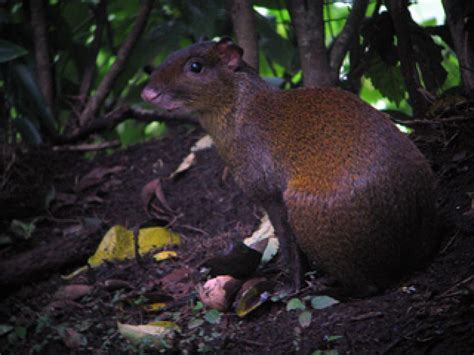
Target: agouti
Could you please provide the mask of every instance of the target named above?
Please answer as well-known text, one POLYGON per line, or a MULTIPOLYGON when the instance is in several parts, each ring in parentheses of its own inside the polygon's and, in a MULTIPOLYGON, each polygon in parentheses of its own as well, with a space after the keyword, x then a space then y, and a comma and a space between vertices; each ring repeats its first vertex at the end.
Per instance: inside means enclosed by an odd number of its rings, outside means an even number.
POLYGON ((243 50, 226 38, 218 42, 201 42, 174 52, 154 71, 142 94, 143 99, 161 108, 183 114, 194 113, 201 125, 213 138, 218 151, 243 191, 266 210, 278 236, 282 255, 289 271, 291 289, 300 288, 301 272, 299 249, 320 268, 341 283, 349 293, 370 293, 386 286, 395 279, 426 262, 437 248, 436 216, 433 192, 433 177, 429 164, 414 144, 383 115, 351 93, 336 88, 314 89, 277 90, 271 87, 242 59, 243 50))

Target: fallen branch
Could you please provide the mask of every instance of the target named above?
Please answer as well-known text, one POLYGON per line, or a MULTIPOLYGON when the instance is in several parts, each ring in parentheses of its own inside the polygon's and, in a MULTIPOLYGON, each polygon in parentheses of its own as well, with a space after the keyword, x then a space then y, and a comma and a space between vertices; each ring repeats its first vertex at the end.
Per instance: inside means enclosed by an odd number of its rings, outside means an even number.
POLYGON ((390 119, 396 123, 407 126, 426 125, 440 125, 448 123, 457 122, 463 122, 467 121, 472 120, 474 121, 474 117, 470 116, 458 116, 445 118, 433 119, 421 119, 405 120, 401 120, 389 115, 390 119))
POLYGON ((103 150, 105 149, 114 148, 120 146, 121 144, 119 141, 115 140, 113 141, 95 144, 88 144, 70 145, 56 146, 52 147, 53 151, 68 151, 83 152, 103 150))
POLYGON ((156 121, 163 122, 173 126, 184 124, 182 123, 197 124, 196 120, 189 116, 184 116, 165 114, 160 113, 156 111, 133 107, 126 105, 122 105, 105 116, 92 121, 89 125, 77 129, 72 135, 63 137, 61 136, 55 138, 55 143, 59 144, 72 143, 77 142, 86 138, 92 134, 98 133, 113 129, 117 125, 127 119, 134 119, 138 121, 148 123, 156 121))
POLYGON ((140 8, 139 12, 132 29, 125 41, 118 51, 116 60, 97 88, 96 95, 91 97, 88 101, 79 119, 80 126, 84 126, 92 120, 99 110, 120 74, 125 68, 126 62, 129 57, 139 38, 144 30, 150 13, 153 6, 154 0, 144 0, 140 8))
POLYGON ((77 266, 86 264, 87 260, 94 251, 100 240, 101 234, 96 232, 101 228, 93 228, 77 236, 70 238, 60 238, 53 242, 15 256, 7 260, 0 263, 0 289, 4 293, 13 287, 17 287, 42 278, 46 278, 52 273, 57 273, 62 271, 69 267, 77 266))

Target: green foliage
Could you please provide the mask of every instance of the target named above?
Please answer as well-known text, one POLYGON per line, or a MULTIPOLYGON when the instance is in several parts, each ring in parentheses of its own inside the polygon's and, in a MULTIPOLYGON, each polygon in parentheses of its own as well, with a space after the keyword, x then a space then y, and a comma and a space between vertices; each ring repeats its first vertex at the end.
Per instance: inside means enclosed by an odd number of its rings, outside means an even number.
POLYGON ((24 141, 32 145, 38 145, 43 143, 42 136, 37 126, 35 125, 33 120, 23 117, 19 117, 15 119, 14 118, 13 123, 15 127, 21 135, 24 141))
POLYGON ((442 46, 436 44, 433 38, 419 28, 412 35, 412 39, 415 57, 416 57, 423 81, 427 89, 431 92, 436 93, 443 85, 447 77, 447 73, 442 64, 443 60, 442 51, 442 46))
POLYGON ((312 314, 311 311, 306 311, 308 310, 301 312, 298 318, 299 323, 302 328, 306 328, 310 326, 312 318, 312 314))
MULTIPOLYGON (((52 61, 55 95, 55 107, 48 108, 39 89, 35 73, 34 45, 30 23, 25 17, 24 2, 15 2, 0 10, 0 24, 7 24, 5 34, 0 41, 0 82, 3 86, 8 116, 0 118, 0 127, 13 127, 28 144, 39 144, 48 140, 48 136, 60 133, 71 124, 70 120, 81 112, 79 89, 89 64, 96 64, 90 94, 94 94, 98 86, 116 60, 118 50, 125 41, 136 19, 142 2, 138 0, 123 1, 108 0, 106 11, 107 23, 100 23, 103 27, 98 55, 95 61, 93 46, 100 10, 98 0, 65 1, 49 0, 47 10, 49 53, 52 61)), ((173 51, 194 42, 203 35, 209 38, 232 34, 232 25, 226 5, 221 0, 157 0, 154 6, 143 34, 136 42, 132 53, 100 112, 99 117, 122 104, 143 105, 140 93, 148 78, 143 69, 146 65, 157 65, 173 51)), ((396 108, 408 113, 410 108, 397 54, 396 41, 389 15, 386 11, 374 17, 376 2, 370 2, 366 12, 367 17, 359 38, 366 62, 359 95, 366 101, 380 108, 396 108)), ((259 41, 260 72, 272 85, 287 88, 301 85, 301 72, 293 27, 285 2, 278 0, 259 0, 254 3, 259 41)), ((427 19, 411 30, 418 69, 426 89, 435 94, 442 94, 445 90, 459 85, 459 66, 454 53, 439 37, 428 35, 424 28, 435 24, 435 19, 427 19)), ((325 22, 326 45, 329 49, 333 41, 343 29, 353 1, 325 2, 323 15, 325 22)), ((105 137, 114 138, 118 135, 124 146, 165 134, 165 125, 149 125, 127 121, 105 137)), ((340 74, 343 78, 353 69, 347 56, 340 74)), ((16 134, 6 135, 13 141, 16 134)))
POLYGON ((208 310, 204 315, 204 319, 209 323, 212 324, 216 324, 220 323, 221 319, 221 312, 215 309, 210 309, 212 310, 208 310))
POLYGON ((317 310, 324 309, 339 303, 339 301, 329 296, 321 295, 323 296, 316 296, 311 299, 311 302, 312 308, 317 309, 317 310))
POLYGON ((4 63, 26 55, 29 52, 24 48, 8 41, 2 40, 0 38, 0 63, 4 63))
POLYGON ((400 70, 399 66, 393 66, 386 64, 379 56, 375 55, 366 73, 367 76, 370 80, 374 88, 378 90, 381 94, 389 100, 394 102, 398 107, 406 95, 406 88, 400 70))
POLYGON ((288 301, 286 308, 287 311, 298 310, 305 310, 306 308, 303 302, 298 298, 293 298, 288 301))

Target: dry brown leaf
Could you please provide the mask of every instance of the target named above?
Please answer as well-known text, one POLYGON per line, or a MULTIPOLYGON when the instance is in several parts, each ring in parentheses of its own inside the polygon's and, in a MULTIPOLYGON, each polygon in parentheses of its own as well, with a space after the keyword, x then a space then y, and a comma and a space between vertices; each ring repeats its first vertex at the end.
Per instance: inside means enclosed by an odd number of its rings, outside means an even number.
POLYGON ((61 333, 61 337, 65 345, 70 349, 75 349, 87 343, 86 339, 79 333, 74 329, 69 327, 63 330, 65 331, 61 333))
POLYGON ((160 179, 156 178, 157 179, 152 180, 146 184, 143 188, 141 192, 141 198, 142 202, 145 207, 146 210, 148 210, 148 207, 155 194, 155 190, 157 185, 158 184, 160 179))
POLYGON ((185 158, 182 162, 178 167, 175 172, 173 172, 170 176, 171 180, 172 179, 177 176, 177 175, 186 171, 194 164, 195 160, 196 157, 194 153, 190 153, 189 155, 185 157, 185 158))
POLYGON ((99 167, 94 169, 81 178, 77 184, 75 188, 75 192, 80 192, 85 190, 93 186, 100 184, 107 175, 117 174, 121 172, 127 168, 123 166, 115 166, 109 168, 103 167, 99 167))
POLYGON ((194 289, 195 285, 191 279, 191 276, 194 271, 190 268, 186 266, 175 270, 161 278, 160 281, 164 290, 172 296, 179 298, 190 293, 194 289))
POLYGON ((132 285, 126 281, 118 279, 109 279, 104 282, 104 288, 108 291, 112 291, 110 292, 116 291, 122 289, 126 290, 130 290, 132 289, 132 285))
POLYGON ((155 196, 161 205, 168 212, 173 213, 175 212, 170 206, 164 194, 162 187, 160 178, 156 178, 146 184, 142 190, 141 198, 146 210, 148 211, 149 206, 155 196))
POLYGON ((56 291, 54 295, 53 294, 53 299, 60 300, 62 299, 75 301, 83 297, 91 292, 94 286, 78 284, 72 284, 74 285, 69 285, 62 287, 56 291))
POLYGON ((74 194, 58 192, 56 192, 50 208, 52 212, 55 212, 59 210, 64 207, 73 205, 75 204, 77 200, 77 196, 74 194))

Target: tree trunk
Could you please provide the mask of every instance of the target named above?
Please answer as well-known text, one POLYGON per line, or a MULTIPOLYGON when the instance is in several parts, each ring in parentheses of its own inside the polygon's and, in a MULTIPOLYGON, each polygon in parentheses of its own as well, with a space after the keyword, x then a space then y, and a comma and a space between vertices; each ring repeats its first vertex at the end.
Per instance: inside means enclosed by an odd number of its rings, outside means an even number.
POLYGON ((54 105, 54 99, 51 63, 49 57, 49 49, 47 33, 47 23, 45 13, 44 2, 41 0, 30 0, 31 24, 33 32, 33 37, 35 50, 36 70, 39 86, 49 108, 53 111, 54 105))
POLYGON ((258 71, 259 67, 258 49, 258 45, 256 27, 256 21, 252 6, 253 0, 232 0, 231 12, 234 31, 236 35, 238 44, 244 49, 243 60, 258 71))
POLYGON ((303 82, 305 87, 318 87, 331 86, 335 84, 331 77, 331 70, 329 63, 325 42, 325 36, 323 16, 323 10, 324 0, 288 0, 287 4, 295 31, 300 58, 301 67, 303 71, 303 82))

